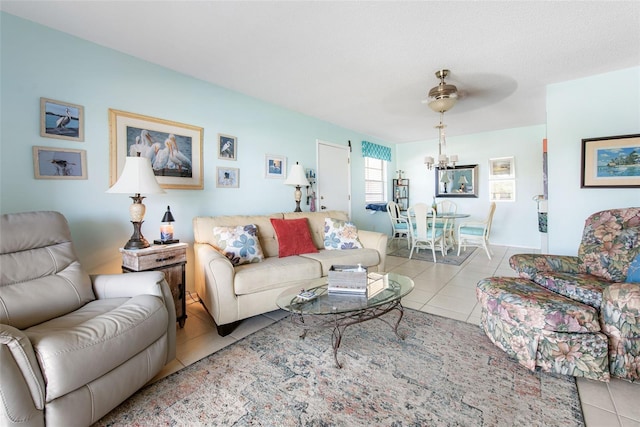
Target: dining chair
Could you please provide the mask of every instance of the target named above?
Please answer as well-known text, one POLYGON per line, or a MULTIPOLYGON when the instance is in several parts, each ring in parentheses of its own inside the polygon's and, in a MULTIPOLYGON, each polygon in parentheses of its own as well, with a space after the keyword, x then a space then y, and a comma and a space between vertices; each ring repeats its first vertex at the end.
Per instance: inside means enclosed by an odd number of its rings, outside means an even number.
POLYGON ((442 228, 435 227, 436 221, 435 210, 431 208, 427 205, 422 203, 418 203, 408 209, 408 213, 409 227, 412 232, 411 242, 412 241, 409 259, 411 259, 414 251, 418 252, 421 249, 431 249, 434 263, 436 262, 436 245, 439 244, 443 256, 446 256, 445 248, 446 246, 444 230, 446 230, 446 225, 442 228))
POLYGON ((395 202, 391 201, 387 203, 387 211, 391 222, 392 230, 392 236, 390 241, 398 239, 406 239, 407 241, 408 248, 412 247, 411 246, 411 234, 409 231, 409 222, 407 216, 402 216, 399 206, 395 202))
MULTIPOLYGON (((455 218, 450 218, 446 219, 442 218, 436 218, 436 227, 440 228, 444 228, 446 242, 447 246, 451 248, 455 248, 456 244, 456 233, 455 218)), ((437 203, 437 214, 457 214, 457 204, 449 200, 442 200, 437 203)))
POLYGON ((489 259, 491 260, 491 253, 489 245, 489 238, 491 230, 493 216, 496 208, 496 203, 492 202, 490 206, 489 213, 485 221, 480 222, 476 221, 469 221, 458 224, 458 257, 462 246, 466 250, 466 246, 479 247, 483 247, 489 259))

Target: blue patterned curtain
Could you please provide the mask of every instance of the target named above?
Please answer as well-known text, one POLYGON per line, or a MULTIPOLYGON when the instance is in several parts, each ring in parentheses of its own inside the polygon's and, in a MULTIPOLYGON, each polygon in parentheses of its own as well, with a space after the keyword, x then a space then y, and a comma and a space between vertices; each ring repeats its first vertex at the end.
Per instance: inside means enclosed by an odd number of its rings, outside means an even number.
POLYGON ((391 161, 391 149, 388 147, 376 144, 366 141, 362 141, 362 151, 363 157, 368 157, 387 161, 391 161))

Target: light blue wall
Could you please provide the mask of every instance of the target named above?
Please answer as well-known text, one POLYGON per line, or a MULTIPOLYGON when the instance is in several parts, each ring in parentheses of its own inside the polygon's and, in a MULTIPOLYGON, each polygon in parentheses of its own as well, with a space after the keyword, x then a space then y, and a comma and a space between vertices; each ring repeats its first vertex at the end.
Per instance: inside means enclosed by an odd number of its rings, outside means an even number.
POLYGON ((131 201, 126 195, 105 194, 109 186, 109 132, 108 109, 112 108, 203 127, 204 190, 167 190, 166 194, 149 196, 145 200, 147 211, 143 232, 148 239, 158 238, 160 219, 169 204, 176 219, 175 234, 182 241, 193 242, 191 220, 196 215, 259 214, 294 210, 293 187, 283 185, 283 181, 264 178, 265 154, 286 155, 289 165, 298 160, 306 167, 316 167, 316 139, 344 145, 350 140, 353 146, 352 183, 352 219, 363 229, 381 229, 388 219, 370 215, 364 209, 364 168, 361 160, 360 141, 384 142, 178 73, 1 12, 1 131, 0 211, 4 213, 34 210, 56 210, 62 212, 70 222, 73 237, 83 266, 91 273, 119 271, 120 257, 118 250, 128 239, 132 230, 128 217, 128 207, 131 201), (39 97, 43 97, 83 105, 85 114, 85 143, 39 137, 39 97), (88 180, 34 180, 32 146, 40 146, 87 150, 88 180), (237 161, 217 160, 217 133, 231 134, 238 137, 237 161), (217 166, 240 168, 240 189, 223 189, 215 187, 215 170, 217 166))
MULTIPOLYGON (((513 246, 527 248, 541 248, 541 238, 537 223, 537 206, 532 197, 542 193, 543 187, 542 158, 542 142, 545 137, 545 125, 502 130, 464 136, 447 138, 447 153, 459 155, 459 165, 478 165, 478 198, 448 198, 458 204, 458 213, 468 213, 472 217, 466 220, 484 220, 489 210, 489 158, 514 157, 516 178, 516 202, 497 202, 491 235, 492 244, 513 246)), ((421 202, 431 205, 435 192, 435 171, 428 171, 424 163, 424 156, 431 156, 437 159, 438 151, 438 139, 433 139, 412 143, 400 144, 396 146, 398 168, 404 170, 411 183, 410 204, 421 202)), ((437 121, 436 114, 433 121, 437 121)))
POLYGON ((640 206, 640 189, 580 188, 582 139, 631 134, 640 134, 640 66, 581 79, 549 85, 547 89, 547 116, 549 167, 549 253, 573 255, 577 254, 585 219, 592 213, 605 209, 635 206, 640 206))

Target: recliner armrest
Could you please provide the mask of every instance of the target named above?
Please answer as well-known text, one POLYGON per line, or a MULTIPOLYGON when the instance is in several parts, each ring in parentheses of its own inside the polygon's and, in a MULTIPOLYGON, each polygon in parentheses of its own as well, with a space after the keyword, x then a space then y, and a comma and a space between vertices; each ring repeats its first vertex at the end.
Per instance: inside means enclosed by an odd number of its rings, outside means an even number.
POLYGON ((166 364, 175 358, 176 344, 176 311, 173 296, 162 272, 158 271, 148 271, 144 272, 135 272, 123 274, 110 274, 90 275, 95 293, 97 299, 120 298, 129 298, 139 295, 153 295, 162 299, 168 312, 168 323, 167 327, 169 348, 166 361, 166 364))
POLYGON ((579 258, 574 256, 566 256, 542 254, 516 254, 510 257, 509 262, 511 268, 517 272, 521 278, 533 279, 536 273, 547 272, 560 272, 576 274, 580 273, 579 258))
POLYGON ((4 423, 31 425, 44 425, 43 411, 45 404, 45 383, 34 350, 27 336, 21 331, 9 325, 0 324, 0 385, 0 425, 8 425, 4 423))
POLYGON ((97 299, 128 297, 144 294, 154 295, 159 297, 163 297, 161 285, 164 280, 164 273, 157 271, 151 271, 147 272, 138 272, 122 274, 108 274, 92 275, 91 278, 97 299))
POLYGON ((619 337, 633 337, 640 338, 640 283, 612 283, 603 290, 603 294, 601 312, 604 333, 616 335, 619 337))

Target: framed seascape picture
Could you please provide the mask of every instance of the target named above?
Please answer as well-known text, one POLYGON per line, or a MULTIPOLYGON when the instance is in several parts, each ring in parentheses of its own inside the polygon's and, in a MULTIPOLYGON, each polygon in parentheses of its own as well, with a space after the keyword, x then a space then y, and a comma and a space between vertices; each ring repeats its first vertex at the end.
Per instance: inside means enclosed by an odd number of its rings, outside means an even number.
POLYGON ((109 114, 110 136, 110 186, 115 183, 123 170, 126 157, 138 155, 149 158, 156 178, 161 187, 169 189, 203 189, 203 158, 202 154, 203 138, 203 128, 186 124, 110 109, 109 114))
POLYGON ((216 187, 223 188, 239 188, 239 168, 216 167, 216 187))
POLYGON ((478 165, 467 165, 465 166, 456 166, 453 168, 443 168, 437 167, 435 170, 436 197, 478 197, 478 165))
POLYGON ((515 178, 515 174, 514 157, 503 157, 501 158, 497 158, 489 159, 489 179, 511 179, 515 178))
POLYGON ((494 201, 498 202, 503 201, 515 201, 515 180, 509 179, 505 180, 493 180, 489 181, 489 185, 490 201, 494 201))
POLYGON ((582 139, 581 168, 581 188, 635 188, 640 187, 640 134, 628 135, 586 139, 582 139))
POLYGON ((36 179, 57 179, 78 180, 87 179, 87 175, 86 150, 80 150, 57 148, 33 146, 34 175, 36 179))
POLYGON ((44 98, 40 98, 40 136, 45 137, 69 140, 80 142, 84 142, 84 108, 80 105, 44 98))
POLYGON ((265 178, 277 178, 282 179, 286 178, 286 157, 278 155, 266 154, 265 157, 265 178))
POLYGON ((231 160, 237 160, 237 137, 223 134, 218 134, 218 159, 231 160))

